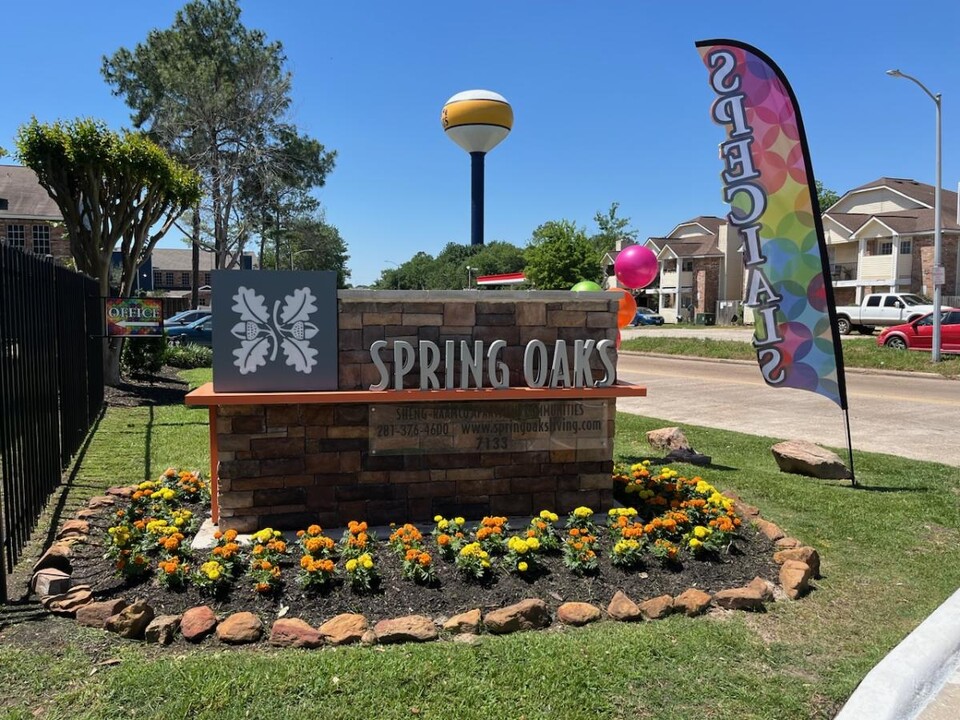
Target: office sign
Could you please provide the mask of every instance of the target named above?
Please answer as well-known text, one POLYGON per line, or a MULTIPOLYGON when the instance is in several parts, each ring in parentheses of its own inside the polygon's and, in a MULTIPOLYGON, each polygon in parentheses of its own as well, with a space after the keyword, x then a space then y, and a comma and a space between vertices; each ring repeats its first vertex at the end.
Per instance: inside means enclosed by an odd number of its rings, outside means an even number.
POLYGON ((105 298, 105 308, 107 332, 108 337, 158 337, 163 335, 163 323, 162 300, 155 298, 105 298))

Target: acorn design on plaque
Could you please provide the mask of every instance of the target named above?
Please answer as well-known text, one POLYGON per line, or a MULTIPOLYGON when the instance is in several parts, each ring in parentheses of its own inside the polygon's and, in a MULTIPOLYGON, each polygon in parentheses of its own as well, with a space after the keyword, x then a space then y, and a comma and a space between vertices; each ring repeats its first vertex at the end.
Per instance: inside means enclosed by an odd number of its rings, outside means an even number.
POLYGON ((263 295, 258 295, 254 288, 240 286, 232 298, 234 302, 232 309, 241 320, 232 327, 231 334, 240 341, 240 347, 233 350, 234 364, 242 375, 254 373, 269 362, 276 362, 278 351, 282 351, 285 358, 285 364, 304 374, 310 374, 316 364, 317 350, 308 342, 318 333, 318 327, 309 318, 317 310, 316 299, 308 287, 296 288, 291 295, 285 295, 283 301, 276 300, 271 312, 263 295))

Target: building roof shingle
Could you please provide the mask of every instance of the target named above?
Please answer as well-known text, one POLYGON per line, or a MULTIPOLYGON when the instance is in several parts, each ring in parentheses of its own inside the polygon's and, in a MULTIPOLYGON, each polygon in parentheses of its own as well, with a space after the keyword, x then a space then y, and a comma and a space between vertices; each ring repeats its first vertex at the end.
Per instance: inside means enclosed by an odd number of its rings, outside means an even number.
POLYGON ((42 219, 52 221, 61 221, 61 214, 56 204, 40 184, 34 171, 27 167, 0 165, 0 198, 7 200, 7 210, 0 210, 0 218, 42 219))

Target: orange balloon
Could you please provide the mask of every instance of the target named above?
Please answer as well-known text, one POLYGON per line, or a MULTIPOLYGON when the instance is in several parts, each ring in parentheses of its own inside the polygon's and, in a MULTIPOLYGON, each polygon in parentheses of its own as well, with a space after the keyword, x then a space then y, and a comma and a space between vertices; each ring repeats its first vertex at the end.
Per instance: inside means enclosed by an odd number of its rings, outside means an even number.
POLYGON ((627 290, 620 288, 612 288, 607 291, 620 294, 620 303, 618 313, 618 328, 627 328, 634 319, 637 309, 637 304, 632 294, 627 290))
POLYGON ((622 341, 622 338, 620 330, 617 331, 616 342, 616 349, 620 349, 622 341))

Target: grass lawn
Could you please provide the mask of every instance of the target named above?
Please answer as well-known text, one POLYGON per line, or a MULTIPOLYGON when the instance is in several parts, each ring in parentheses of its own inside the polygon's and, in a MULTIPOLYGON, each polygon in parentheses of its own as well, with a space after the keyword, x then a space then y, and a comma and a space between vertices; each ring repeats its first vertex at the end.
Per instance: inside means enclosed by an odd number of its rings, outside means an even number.
MULTIPOLYGON (((806 600, 773 604, 765 614, 724 614, 638 624, 604 623, 576 631, 563 629, 486 638, 476 647, 451 643, 309 651, 175 647, 164 649, 133 643, 59 619, 42 620, 59 628, 58 642, 31 646, 29 622, 15 623, 0 632, 0 682, 5 688, 0 718, 281 718, 307 716, 330 718, 538 718, 779 719, 832 717, 869 668, 960 585, 960 469, 857 452, 859 490, 839 481, 821 481, 779 474, 769 451, 773 439, 687 426, 691 444, 714 457, 715 469, 674 466, 735 492, 789 532, 820 549, 824 577, 806 600)), ((157 475, 166 465, 207 468, 206 411, 162 406, 154 409, 111 408, 103 419, 78 469, 67 507, 112 484, 157 475)), ((647 454, 644 431, 669 424, 656 419, 618 415, 616 454, 626 462, 647 454)))
MULTIPOLYGON (((960 378, 960 355, 942 354, 940 363, 931 363, 929 352, 901 351, 877 347, 875 338, 852 338, 842 341, 843 354, 845 367, 884 370, 937 373, 946 377, 960 378)), ((698 337, 639 337, 623 341, 622 350, 723 359, 756 360, 756 354, 749 342, 698 337)))

